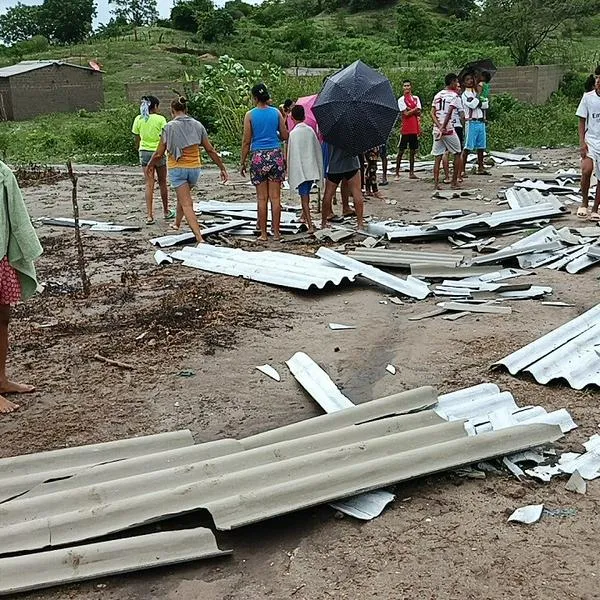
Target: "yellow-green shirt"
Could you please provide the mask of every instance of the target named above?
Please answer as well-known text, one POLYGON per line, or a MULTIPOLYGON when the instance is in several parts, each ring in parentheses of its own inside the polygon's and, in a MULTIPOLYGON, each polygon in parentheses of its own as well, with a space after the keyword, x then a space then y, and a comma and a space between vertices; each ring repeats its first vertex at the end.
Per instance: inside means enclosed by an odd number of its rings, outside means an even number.
POLYGON ((133 134, 140 136, 140 150, 151 151, 153 152, 157 150, 161 138, 162 132, 167 122, 165 117, 159 114, 150 114, 147 121, 140 114, 135 118, 132 129, 133 134))

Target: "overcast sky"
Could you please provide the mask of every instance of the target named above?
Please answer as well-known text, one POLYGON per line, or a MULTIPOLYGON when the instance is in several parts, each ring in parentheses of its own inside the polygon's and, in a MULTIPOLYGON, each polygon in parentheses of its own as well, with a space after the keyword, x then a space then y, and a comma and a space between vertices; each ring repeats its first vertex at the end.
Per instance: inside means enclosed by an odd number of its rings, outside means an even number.
MULTIPOLYGON (((110 7, 107 0, 96 0, 97 8, 97 15, 95 24, 108 22, 111 16, 110 13, 110 7)), ((161 18, 166 18, 170 15, 170 10, 173 4, 173 0, 156 0, 161 18)), ((17 4, 17 0, 0 0, 0 14, 8 8, 17 4)), ((41 4, 43 0, 20 0, 24 4, 41 4)), ((225 0, 216 0, 215 3, 218 6, 222 6, 225 2, 225 0)), ((248 2, 254 4, 259 4, 261 0, 245 0, 248 2)), ((65 0, 65 4, 68 4, 68 0, 65 0)))

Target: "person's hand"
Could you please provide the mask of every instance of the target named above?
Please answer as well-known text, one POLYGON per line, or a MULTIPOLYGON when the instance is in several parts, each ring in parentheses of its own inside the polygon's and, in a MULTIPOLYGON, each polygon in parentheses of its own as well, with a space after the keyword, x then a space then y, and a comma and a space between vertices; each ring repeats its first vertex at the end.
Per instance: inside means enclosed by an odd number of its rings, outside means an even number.
POLYGON ((155 166, 151 163, 149 163, 145 168, 144 170, 147 177, 154 176, 155 166))
POLYGON ((588 156, 588 149, 587 144, 584 143, 581 147, 580 150, 580 155, 582 159, 586 159, 588 156))
POLYGON ((224 167, 220 172, 221 182, 224 184, 228 182, 229 178, 229 176, 227 171, 224 167))
POLYGON ((247 173, 247 167, 245 163, 241 165, 240 173, 243 178, 245 178, 247 173))

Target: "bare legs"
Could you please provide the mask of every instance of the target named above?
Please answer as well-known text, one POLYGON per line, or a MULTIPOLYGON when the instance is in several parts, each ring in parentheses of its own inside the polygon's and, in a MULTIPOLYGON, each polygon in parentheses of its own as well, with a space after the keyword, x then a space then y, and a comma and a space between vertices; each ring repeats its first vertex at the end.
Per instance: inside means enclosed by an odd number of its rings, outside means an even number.
POLYGON ((2 394, 32 393, 35 390, 33 386, 16 383, 9 380, 6 374, 6 365, 8 350, 8 333, 10 314, 10 307, 5 305, 0 305, 0 413, 10 413, 18 409, 19 405, 11 402, 2 396, 2 394))
POLYGON ((314 228, 311 215, 310 208, 310 195, 301 195, 302 214, 302 218, 303 222, 307 225, 308 231, 310 234, 314 233, 314 228))
POLYGON ((593 163, 592 159, 588 157, 582 160, 581 165, 581 185, 582 203, 581 207, 587 209, 589 205, 589 193, 591 182, 591 178, 593 170, 593 163))
POLYGON ((193 202, 190 185, 185 183, 176 188, 177 202, 177 206, 175 228, 179 228, 184 215, 187 222, 199 243, 203 242, 201 231, 196 215, 193 208, 193 202))
POLYGON ((145 198, 148 222, 154 221, 154 210, 153 206, 155 181, 155 172, 160 191, 163 208, 163 212, 165 217, 169 214, 167 176, 167 166, 159 166, 152 169, 144 169, 145 181, 145 198))
MULTIPOLYGON (((452 188, 458 188, 458 180, 461 169, 462 162, 461 159, 461 153, 455 153, 453 161, 452 188)), ((435 156, 434 169, 434 187, 436 190, 440 189, 439 181, 440 169, 443 159, 443 155, 435 156)))
MULTIPOLYGON (((414 172, 414 168, 416 155, 416 149, 409 149, 409 179, 418 179, 414 172)), ((396 164, 395 179, 398 180, 400 179, 400 175, 401 163, 404 152, 403 150, 399 150, 397 155, 396 164)))
POLYGON ((340 188, 341 189, 342 211, 342 216, 354 216, 355 212, 353 210, 350 206, 349 200, 350 194, 347 180, 342 180, 340 188))
POLYGON ((256 188, 258 215, 258 228, 260 232, 259 241, 268 241, 268 234, 267 230, 268 220, 268 208, 270 199, 271 209, 272 225, 274 237, 277 241, 281 239, 280 229, 281 211, 281 181, 264 181, 257 185, 256 188))
POLYGON ((169 214, 169 198, 167 180, 167 169, 166 165, 156 167, 157 178, 163 207, 164 216, 167 217, 169 214))
POLYGON ((403 155, 403 150, 398 150, 396 161, 395 174, 395 180, 398 181, 400 177, 400 173, 401 163, 403 155))
POLYGON ((382 177, 381 181, 382 185, 386 185, 388 181, 387 179, 388 163, 387 149, 387 145, 382 146, 382 153, 381 157, 382 163, 382 177))
MULTIPOLYGON (((344 214, 349 214, 352 212, 349 205, 349 195, 352 195, 354 202, 354 207, 357 220, 358 229, 364 228, 364 200, 361 188, 361 176, 359 171, 350 180, 346 182, 346 192, 344 189, 344 182, 342 182, 342 197, 344 214)), ((327 179, 325 183, 325 187, 322 210, 322 219, 321 228, 328 228, 327 220, 332 216, 332 201, 338 186, 339 185, 327 179)))

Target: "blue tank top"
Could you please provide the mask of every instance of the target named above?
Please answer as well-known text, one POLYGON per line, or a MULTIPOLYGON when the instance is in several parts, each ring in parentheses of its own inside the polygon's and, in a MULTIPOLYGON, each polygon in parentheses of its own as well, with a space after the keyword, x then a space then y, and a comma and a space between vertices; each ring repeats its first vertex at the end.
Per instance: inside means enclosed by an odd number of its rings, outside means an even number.
POLYGON ((273 107, 267 107, 265 108, 255 108, 250 111, 250 116, 252 127, 251 151, 269 150, 281 147, 280 137, 278 132, 279 128, 279 119, 280 115, 279 110, 273 107))

